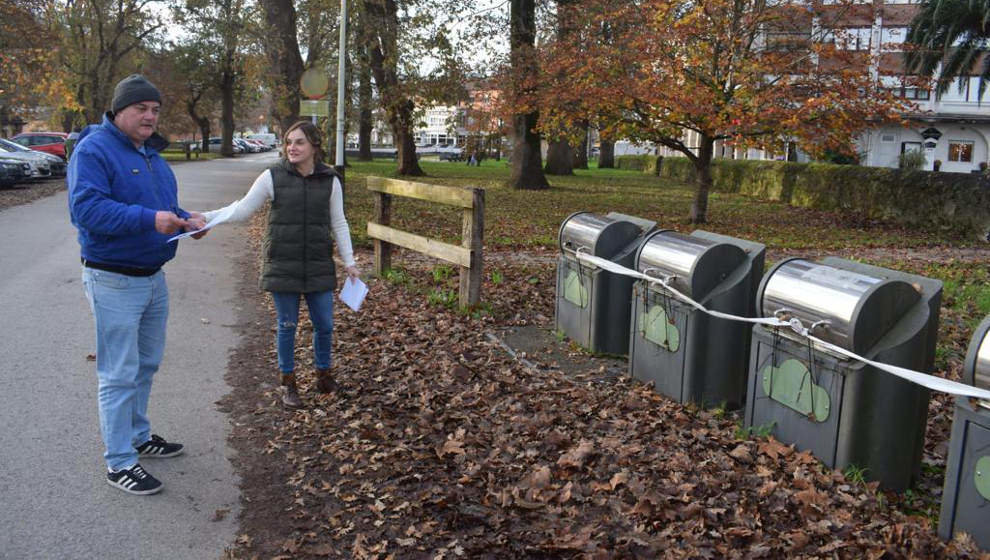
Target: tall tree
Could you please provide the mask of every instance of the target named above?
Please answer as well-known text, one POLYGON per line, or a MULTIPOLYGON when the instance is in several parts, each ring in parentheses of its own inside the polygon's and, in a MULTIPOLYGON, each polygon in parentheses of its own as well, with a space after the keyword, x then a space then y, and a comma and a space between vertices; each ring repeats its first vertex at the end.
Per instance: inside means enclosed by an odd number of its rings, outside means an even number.
POLYGON ((906 64, 908 71, 928 77, 936 76, 938 94, 946 93, 954 78, 979 75, 979 94, 981 98, 990 79, 990 50, 987 45, 990 38, 990 0, 925 0, 911 24, 908 34, 908 42, 916 47, 906 51, 906 64))
POLYGON ((371 136, 373 128, 373 95, 370 56, 367 42, 358 41, 358 61, 357 68, 359 85, 358 86, 359 130, 358 135, 359 161, 371 161, 373 157, 371 149, 371 136))
MULTIPOLYGON (((245 33, 247 14, 245 0, 188 0, 174 10, 175 18, 190 35, 185 45, 200 56, 200 64, 208 70, 206 75, 212 77, 213 90, 219 95, 221 108, 221 154, 228 157, 234 155, 233 144, 235 105, 243 98, 244 89, 241 83, 244 77, 246 61, 245 33)), ((205 76, 201 71, 190 74, 191 91, 199 93, 199 97, 186 98, 190 116, 201 121, 204 117, 195 113, 195 105, 209 90, 199 86, 199 80, 205 76), (188 103, 194 100, 192 107, 188 103)))
POLYGON ((534 54, 536 27, 535 0, 510 0, 510 70, 507 95, 509 104, 517 109, 512 117, 512 140, 513 146, 510 177, 508 183, 512 188, 536 190, 550 188, 542 168, 541 139, 537 126, 540 116, 533 99, 537 77, 537 64, 534 54))
POLYGON ((265 30, 259 40, 263 44, 271 66, 271 79, 269 85, 271 90, 273 103, 273 112, 279 121, 283 131, 299 119, 300 79, 304 70, 303 60, 299 47, 296 11, 294 0, 259 0, 263 9, 265 24, 265 30))
POLYGON ((404 89, 399 76, 399 61, 400 57, 398 3, 394 0, 365 0, 363 7, 370 37, 369 50, 369 59, 385 113, 392 132, 397 150, 398 170, 399 175, 421 176, 425 175, 418 163, 415 150, 415 139, 413 133, 415 103, 404 89))
POLYGON ((844 50, 842 40, 831 42, 826 39, 843 33, 827 25, 833 6, 810 6, 829 17, 812 20, 807 4, 793 5, 763 0, 648 0, 616 3, 610 0, 585 0, 571 14, 578 29, 566 44, 558 44, 544 62, 556 71, 563 66, 566 81, 542 92, 545 107, 552 106, 548 126, 558 122, 568 126, 590 114, 605 115, 604 135, 656 143, 686 156, 696 170, 696 192, 689 217, 693 223, 705 223, 712 180, 711 167, 716 140, 781 152, 786 142, 795 139, 810 153, 819 154, 826 149, 851 150, 854 138, 864 128, 894 117, 908 106, 883 89, 871 75, 869 56, 862 51, 844 50), (614 22, 610 42, 599 40, 603 22, 614 22))
POLYGON ((162 31, 163 23, 150 7, 164 4, 162 0, 66 0, 58 14, 65 31, 65 37, 59 51, 62 63, 69 71, 75 97, 81 105, 87 122, 99 122, 104 111, 109 109, 114 86, 123 77, 141 67, 144 47, 162 31))
POLYGON ((464 97, 464 66, 450 37, 450 29, 470 3, 463 0, 363 0, 360 6, 364 39, 369 49, 369 59, 380 106, 390 127, 397 150, 398 173, 402 175, 422 175, 423 171, 416 160, 414 129, 417 117, 417 103, 426 106, 436 103, 452 105, 464 97))
MULTIPOLYGON (((548 141, 547 158, 544 170, 548 175, 572 175, 576 162, 575 153, 569 137, 573 131, 564 129, 555 134, 550 135, 548 141)), ((564 44, 568 42, 569 31, 567 13, 567 6, 573 2, 569 0, 557 0, 557 11, 555 20, 557 44, 564 44)), ((552 75, 553 68, 548 68, 548 72, 541 76, 541 81, 556 80, 557 76, 552 75)))
POLYGON ((42 116, 38 109, 42 107, 60 105, 69 111, 77 110, 78 106, 63 68, 58 64, 57 49, 51 48, 58 43, 60 37, 57 22, 53 20, 51 7, 45 0, 25 0, 17 2, 0 1, 0 128, 0 134, 6 135, 15 132, 14 123, 42 116))
POLYGON ((180 84, 177 99, 181 101, 182 107, 192 124, 199 130, 201 137, 201 151, 207 153, 210 149, 211 125, 218 98, 216 85, 214 65, 206 63, 202 54, 207 48, 191 36, 186 42, 176 46, 171 50, 170 55, 179 74, 177 80, 180 84))

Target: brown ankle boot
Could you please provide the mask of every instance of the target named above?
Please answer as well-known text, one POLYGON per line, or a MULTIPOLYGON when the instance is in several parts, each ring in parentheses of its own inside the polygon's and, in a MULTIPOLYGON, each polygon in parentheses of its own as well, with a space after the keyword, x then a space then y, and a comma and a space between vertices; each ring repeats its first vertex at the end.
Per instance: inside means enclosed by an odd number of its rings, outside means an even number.
POLYGON ((281 386, 282 402, 285 407, 289 409, 295 409, 302 408, 303 404, 299 395, 294 374, 281 374, 281 386))
POLYGON ((321 393, 333 393, 339 391, 339 386, 333 378, 329 369, 322 370, 320 369, 316 369, 317 383, 317 390, 321 393))

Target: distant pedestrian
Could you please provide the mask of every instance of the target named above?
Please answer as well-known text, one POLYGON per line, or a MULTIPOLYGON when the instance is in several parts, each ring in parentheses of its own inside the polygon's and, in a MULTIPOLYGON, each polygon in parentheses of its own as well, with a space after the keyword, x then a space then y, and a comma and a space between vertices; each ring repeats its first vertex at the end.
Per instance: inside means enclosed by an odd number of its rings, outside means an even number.
POLYGON ((282 160, 259 175, 244 197, 223 209, 203 213, 207 220, 232 207, 234 211, 228 221, 245 221, 270 200, 271 204, 264 243, 261 288, 271 293, 277 314, 276 346, 283 405, 291 410, 302 407, 296 380, 294 349, 301 296, 305 297, 313 327, 313 347, 317 390, 322 393, 332 393, 338 388, 331 372, 334 291, 337 277, 333 254, 334 240, 348 277, 358 279, 359 271, 355 264, 348 224, 343 211, 342 178, 335 170, 323 163, 322 134, 310 121, 299 121, 288 128, 283 138, 282 160))
POLYGON ((163 267, 176 253, 177 242, 168 242, 169 236, 185 229, 198 229, 205 225, 201 214, 187 212, 178 207, 176 178, 160 153, 169 143, 155 132, 161 104, 160 91, 141 75, 134 74, 116 84, 110 110, 99 125, 88 126, 80 135, 68 168, 69 211, 81 245, 82 282, 95 319, 99 415, 108 473, 105 478, 110 485, 132 494, 153 494, 162 490, 162 483, 142 468, 138 458, 164 458, 182 454, 183 446, 153 434, 147 412, 152 380, 163 357, 168 309, 168 291, 163 267))
POLYGON ((68 161, 79 137, 80 133, 80 129, 76 127, 69 133, 65 141, 65 157, 66 161, 68 161))

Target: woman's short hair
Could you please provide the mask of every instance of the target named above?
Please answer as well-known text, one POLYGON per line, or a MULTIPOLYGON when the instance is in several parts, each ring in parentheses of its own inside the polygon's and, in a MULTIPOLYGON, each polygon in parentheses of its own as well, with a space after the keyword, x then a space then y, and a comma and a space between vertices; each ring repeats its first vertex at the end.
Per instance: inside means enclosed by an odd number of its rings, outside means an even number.
POLYGON ((301 120, 296 122, 287 129, 283 135, 281 154, 283 158, 288 159, 287 153, 288 139, 289 134, 297 129, 301 129, 309 143, 315 148, 314 163, 324 161, 326 155, 323 149, 322 137, 322 133, 318 127, 308 120, 301 120))

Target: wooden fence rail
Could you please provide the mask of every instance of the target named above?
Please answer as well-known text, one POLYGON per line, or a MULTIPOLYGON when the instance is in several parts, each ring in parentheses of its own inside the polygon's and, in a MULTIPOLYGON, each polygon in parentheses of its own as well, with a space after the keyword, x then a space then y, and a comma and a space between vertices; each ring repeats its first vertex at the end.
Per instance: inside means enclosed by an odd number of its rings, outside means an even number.
POLYGON ((367 235, 374 239, 375 263, 375 272, 380 278, 391 266, 391 245, 397 245, 457 265, 459 269, 459 304, 466 307, 477 305, 480 301, 482 278, 483 256, 482 252, 483 240, 485 194, 484 189, 451 187, 377 177, 367 177, 367 189, 377 193, 374 220, 367 223, 367 235), (458 246, 446 243, 390 227, 392 196, 400 196, 455 206, 463 209, 462 226, 462 244, 458 246))

